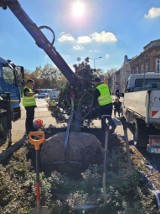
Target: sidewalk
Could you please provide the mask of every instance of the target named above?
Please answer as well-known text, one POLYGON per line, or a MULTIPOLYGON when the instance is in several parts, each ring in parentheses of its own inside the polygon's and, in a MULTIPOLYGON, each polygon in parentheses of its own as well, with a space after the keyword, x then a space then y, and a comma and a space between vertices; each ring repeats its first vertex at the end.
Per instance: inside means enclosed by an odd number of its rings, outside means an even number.
MULTIPOLYGON (((53 118, 50 111, 48 110, 46 101, 43 99, 38 99, 36 100, 37 104, 37 108, 35 108, 35 119, 37 118, 42 119, 45 127, 47 127, 51 124, 55 126, 60 127, 64 125, 62 124, 57 124, 55 118, 53 118)), ((23 136, 25 132, 25 123, 26 113, 24 108, 22 105, 21 109, 22 109, 21 115, 21 119, 17 120, 17 121, 12 123, 12 142, 14 143, 21 139, 23 136)))

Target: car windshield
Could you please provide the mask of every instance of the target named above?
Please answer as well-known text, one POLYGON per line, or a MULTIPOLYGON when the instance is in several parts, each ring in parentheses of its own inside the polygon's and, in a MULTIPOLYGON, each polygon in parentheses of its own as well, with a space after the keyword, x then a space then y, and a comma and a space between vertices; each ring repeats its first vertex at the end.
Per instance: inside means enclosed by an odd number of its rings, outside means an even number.
POLYGON ((156 80, 155 78, 153 79, 154 78, 150 79, 152 78, 148 79, 146 78, 144 83, 144 79, 137 79, 135 82, 135 88, 143 88, 143 86, 146 90, 146 88, 149 89, 151 88, 160 89, 160 79, 157 78, 156 80))

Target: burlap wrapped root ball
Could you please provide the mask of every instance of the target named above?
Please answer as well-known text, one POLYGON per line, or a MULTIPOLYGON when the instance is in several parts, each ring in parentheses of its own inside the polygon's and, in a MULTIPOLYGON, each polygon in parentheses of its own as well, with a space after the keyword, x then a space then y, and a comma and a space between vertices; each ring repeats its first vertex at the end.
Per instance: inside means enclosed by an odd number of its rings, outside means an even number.
POLYGON ((64 144, 65 138, 65 132, 60 132, 49 138, 45 141, 41 150, 41 164, 43 168, 44 171, 49 172, 53 171, 54 170, 64 171, 68 170, 68 167, 76 167, 80 166, 82 168, 86 168, 91 164, 99 164, 102 162, 103 158, 103 149, 101 145, 101 143, 94 135, 87 133, 81 132, 79 133, 73 132, 69 134, 67 154, 67 158, 66 160, 65 152, 65 148, 64 144), (68 160, 69 164, 66 164, 68 160))

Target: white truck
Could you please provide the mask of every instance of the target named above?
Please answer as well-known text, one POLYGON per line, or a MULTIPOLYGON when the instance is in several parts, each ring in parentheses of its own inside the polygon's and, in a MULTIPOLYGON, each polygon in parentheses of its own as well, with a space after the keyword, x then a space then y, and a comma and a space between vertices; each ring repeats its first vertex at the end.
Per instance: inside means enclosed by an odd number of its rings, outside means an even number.
POLYGON ((138 74, 131 74, 128 79, 126 88, 126 92, 124 93, 123 102, 123 114, 128 124, 133 130, 134 141, 137 147, 147 147, 147 151, 151 153, 160 153, 160 73, 148 72, 150 73, 138 74))

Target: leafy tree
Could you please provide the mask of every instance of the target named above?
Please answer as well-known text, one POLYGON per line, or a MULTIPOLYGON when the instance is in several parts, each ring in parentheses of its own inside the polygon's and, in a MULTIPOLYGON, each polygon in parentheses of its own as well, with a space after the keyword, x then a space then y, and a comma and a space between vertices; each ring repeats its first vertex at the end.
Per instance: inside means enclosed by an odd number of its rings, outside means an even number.
POLYGON ((62 84, 63 86, 66 81, 64 77, 59 70, 51 65, 47 64, 43 67, 40 66, 36 67, 35 71, 30 74, 31 78, 34 79, 35 83, 35 88, 39 89, 44 88, 48 88, 60 90, 62 84))

